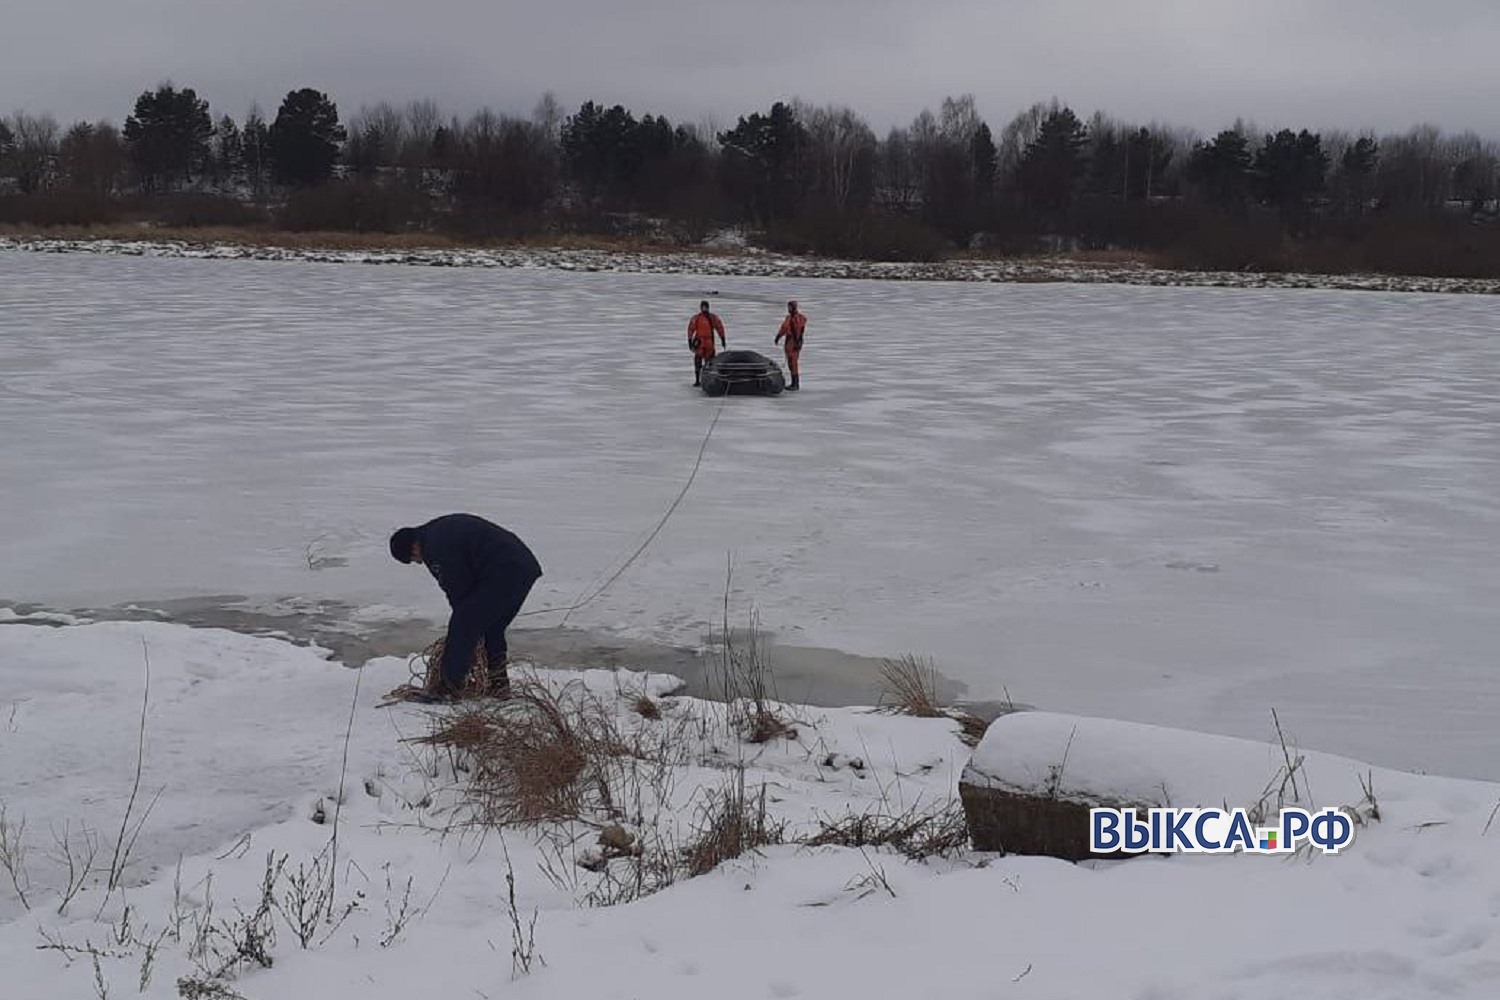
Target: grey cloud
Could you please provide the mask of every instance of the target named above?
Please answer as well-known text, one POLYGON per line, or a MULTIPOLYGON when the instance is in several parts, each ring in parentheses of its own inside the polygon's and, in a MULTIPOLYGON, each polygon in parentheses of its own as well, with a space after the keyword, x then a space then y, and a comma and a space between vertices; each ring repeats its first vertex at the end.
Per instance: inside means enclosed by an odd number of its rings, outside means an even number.
POLYGON ((1441 0, 1420 5, 1390 0, 1056 0, 1047 4, 1009 0, 738 0, 483 2, 476 0, 240 0, 72 0, 27 6, 9 13, 0 43, 0 108, 50 112, 62 120, 125 117, 138 93, 165 79, 195 87, 219 112, 241 116, 253 100, 272 113, 287 89, 310 85, 329 92, 347 115, 368 102, 431 97, 453 114, 483 106, 523 113, 549 88, 568 110, 590 98, 692 121, 713 115, 721 124, 782 98, 851 105, 880 130, 902 123, 951 94, 974 93, 984 115, 997 127, 1033 102, 1058 96, 1084 115, 1098 109, 1127 120, 1158 120, 1209 132, 1242 117, 1267 126, 1403 129, 1420 121, 1500 136, 1499 6, 1488 0, 1441 0))

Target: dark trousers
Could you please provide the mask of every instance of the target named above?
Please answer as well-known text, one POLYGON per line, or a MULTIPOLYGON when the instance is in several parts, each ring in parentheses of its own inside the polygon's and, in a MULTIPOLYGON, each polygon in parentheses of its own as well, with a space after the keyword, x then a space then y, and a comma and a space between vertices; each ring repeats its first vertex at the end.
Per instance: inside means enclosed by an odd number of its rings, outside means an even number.
POLYGON ((510 576, 496 578, 485 583, 455 606, 449 623, 441 669, 444 683, 457 689, 464 681, 472 665, 475 648, 482 637, 485 644, 487 660, 491 667, 491 680, 500 680, 506 677, 504 666, 508 650, 506 631, 519 612, 535 582, 535 577, 510 576))

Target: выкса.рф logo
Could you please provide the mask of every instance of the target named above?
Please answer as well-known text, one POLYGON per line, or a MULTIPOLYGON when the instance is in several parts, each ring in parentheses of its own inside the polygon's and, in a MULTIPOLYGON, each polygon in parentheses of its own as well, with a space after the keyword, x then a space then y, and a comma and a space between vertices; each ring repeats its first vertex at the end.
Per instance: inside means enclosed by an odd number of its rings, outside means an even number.
POLYGON ((1353 822, 1347 814, 1333 807, 1314 812, 1296 807, 1281 809, 1278 827, 1254 827, 1245 809, 1183 808, 1153 808, 1140 813, 1133 809, 1094 808, 1090 810, 1090 850, 1095 853, 1293 853, 1306 843, 1317 846, 1326 854, 1336 853, 1353 840, 1353 822))

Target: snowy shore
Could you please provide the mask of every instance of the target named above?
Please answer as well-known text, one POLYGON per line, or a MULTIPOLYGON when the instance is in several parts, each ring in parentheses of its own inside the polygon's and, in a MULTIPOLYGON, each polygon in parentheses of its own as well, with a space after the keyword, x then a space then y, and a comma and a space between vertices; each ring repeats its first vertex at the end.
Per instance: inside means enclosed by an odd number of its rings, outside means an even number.
MULTIPOLYGON (((674 695, 670 677, 601 671, 526 671, 547 689, 591 697, 639 747, 664 734, 677 756, 624 811, 631 837, 653 846, 686 842, 714 799, 738 773, 781 833, 773 842, 629 902, 606 906, 598 891, 633 862, 626 856, 600 866, 597 827, 570 822, 464 832, 462 756, 410 741, 429 730, 427 713, 414 707, 377 708, 382 693, 408 676, 402 659, 375 660, 357 672, 281 641, 156 623, 45 624, 0 624, 4 822, 14 871, 0 873, 0 956, 7 999, 42 1000, 80 996, 265 998, 467 996, 630 998, 909 997, 913 974, 931 996, 1067 998, 1108 993, 1137 1000, 1222 1000, 1277 995, 1388 1000, 1491 997, 1500 965, 1500 865, 1492 848, 1496 784, 1372 771, 1381 815, 1338 855, 1163 856, 1102 864, 947 850, 921 859, 892 846, 807 846, 808 834, 851 818, 908 815, 948 804, 969 753, 952 722, 871 711, 781 706, 794 732, 759 745, 735 737, 718 706, 674 695), (309 880, 332 886, 334 920, 304 918, 309 880), (111 890, 118 830, 139 828, 111 890), (638 711, 644 695, 661 713, 650 719, 638 711), (129 799, 139 758, 139 795, 129 799)), ((1079 751, 1068 772, 1087 783, 1091 754, 1079 751)), ((1205 762, 1182 759, 1181 774, 1204 775, 1205 762)), ((1153 734, 1153 754, 1174 742, 1166 730, 1153 734)), ((1049 715, 1054 737, 1075 723, 1049 715)))
POLYGON ((229 243, 103 239, 95 240, 0 236, 0 250, 177 258, 242 259, 350 264, 385 264, 445 267, 547 269, 582 272, 905 281, 1011 282, 1058 282, 1168 287, 1318 289, 1465 294, 1500 294, 1500 280, 1364 274, 1269 273, 1171 270, 1126 263, 1114 264, 1081 263, 1063 258, 960 259, 931 263, 905 262, 887 263, 799 257, 762 252, 635 252, 547 248, 373 250, 290 248, 229 243))

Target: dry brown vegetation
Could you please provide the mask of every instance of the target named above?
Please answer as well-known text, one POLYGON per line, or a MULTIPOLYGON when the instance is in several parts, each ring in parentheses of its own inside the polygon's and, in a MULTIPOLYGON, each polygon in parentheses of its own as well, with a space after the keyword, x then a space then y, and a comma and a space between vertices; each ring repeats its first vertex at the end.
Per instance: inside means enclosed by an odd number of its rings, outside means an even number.
POLYGON ((464 701, 455 713, 437 715, 432 732, 412 742, 461 751, 471 767, 467 793, 481 823, 495 828, 511 824, 576 818, 587 813, 591 805, 611 803, 612 792, 608 771, 609 761, 632 754, 618 729, 612 712, 590 697, 568 702, 533 681, 512 681, 512 697, 505 701, 464 701))
POLYGON ((896 659, 883 661, 881 676, 884 693, 884 702, 894 711, 921 718, 949 718, 959 723, 961 736, 968 745, 977 745, 989 724, 968 712, 942 705, 938 693, 938 670, 931 659, 908 654, 896 659))
POLYGON ((768 819, 764 784, 755 794, 747 794, 743 769, 737 769, 730 781, 722 788, 710 795, 694 829, 694 836, 682 851, 682 862, 687 876, 704 875, 722 863, 763 847, 784 842, 785 827, 768 819))
POLYGON ((454 826, 479 832, 525 825, 539 831, 550 857, 547 874, 556 883, 577 891, 587 905, 611 905, 636 899, 774 844, 887 849, 916 860, 963 850, 969 841, 962 813, 955 802, 902 811, 886 805, 872 812, 822 820, 796 834, 772 813, 767 783, 753 781, 743 758, 730 764, 720 785, 699 784, 686 799, 676 787, 684 767, 722 767, 723 738, 747 748, 767 739, 797 736, 768 694, 775 684, 755 632, 726 642, 720 685, 735 697, 702 713, 685 712, 638 692, 621 691, 619 699, 592 695, 581 683, 571 683, 557 693, 532 678, 512 678, 513 697, 506 701, 472 699, 429 711, 430 732, 409 741, 450 753, 466 813, 454 826), (594 874, 585 885, 580 870, 594 874))
POLYGON ((799 841, 806 846, 878 847, 891 847, 914 861, 964 850, 969 846, 969 833, 966 818, 960 806, 952 802, 928 809, 912 808, 900 814, 876 813, 851 814, 837 818, 824 820, 818 832, 799 841))

